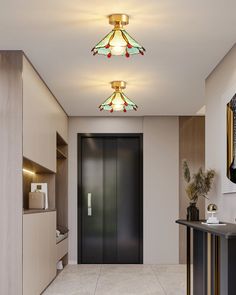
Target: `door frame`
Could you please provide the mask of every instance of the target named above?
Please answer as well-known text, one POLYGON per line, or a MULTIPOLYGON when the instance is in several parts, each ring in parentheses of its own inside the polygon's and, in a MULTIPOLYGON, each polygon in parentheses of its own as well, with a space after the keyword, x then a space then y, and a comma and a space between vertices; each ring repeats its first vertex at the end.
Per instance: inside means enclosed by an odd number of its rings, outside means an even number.
POLYGON ((107 138, 105 137, 112 138, 138 138, 140 145, 140 156, 139 154, 140 165, 139 186, 140 194, 139 198, 140 204, 140 216, 139 220, 140 224, 140 234, 139 247, 140 251, 139 260, 139 264, 143 264, 143 133, 78 133, 77 136, 77 263, 81 265, 82 257, 82 164, 81 166, 82 158, 81 147, 83 138, 107 138))

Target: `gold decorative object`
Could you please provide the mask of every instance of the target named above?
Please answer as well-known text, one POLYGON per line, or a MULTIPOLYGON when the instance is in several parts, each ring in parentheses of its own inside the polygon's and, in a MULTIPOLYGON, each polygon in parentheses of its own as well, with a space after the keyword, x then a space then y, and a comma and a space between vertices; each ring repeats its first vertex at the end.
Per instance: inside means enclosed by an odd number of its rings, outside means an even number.
POLYGON ((217 212, 218 209, 216 204, 209 204, 207 207, 207 211, 210 213, 215 212, 217 212))
POLYGON ((106 99, 99 107, 100 111, 107 110, 105 111, 110 111, 111 113, 114 111, 121 111, 125 112, 128 110, 137 110, 138 106, 123 93, 123 89, 127 88, 126 87, 126 82, 124 81, 112 81, 111 83, 111 87, 115 90, 113 94, 106 99))
POLYGON ((109 16, 109 23, 114 26, 113 30, 109 33, 92 49, 93 55, 99 54, 100 55, 106 55, 109 59, 112 56, 120 56, 125 55, 128 59, 129 55, 138 54, 144 55, 145 50, 143 46, 142 46, 130 36, 127 31, 122 27, 129 24, 129 16, 125 14, 113 14, 109 16))

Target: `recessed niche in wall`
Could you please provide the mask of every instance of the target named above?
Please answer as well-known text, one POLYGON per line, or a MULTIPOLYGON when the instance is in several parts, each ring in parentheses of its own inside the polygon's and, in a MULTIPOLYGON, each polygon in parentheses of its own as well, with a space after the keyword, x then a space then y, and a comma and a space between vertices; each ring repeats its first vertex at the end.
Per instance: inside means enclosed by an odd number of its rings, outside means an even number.
POLYGON ((48 193, 49 205, 49 209, 55 209, 55 173, 32 161, 26 158, 23 158, 23 207, 26 211, 29 207, 28 206, 28 197, 29 193, 31 190, 31 184, 32 182, 41 183, 47 183, 48 185, 48 193))
POLYGON ((68 172, 68 162, 67 158, 68 150, 68 146, 61 136, 57 133, 57 163, 56 184, 56 198, 57 220, 57 225, 60 226, 68 228, 68 176, 67 178, 68 172))

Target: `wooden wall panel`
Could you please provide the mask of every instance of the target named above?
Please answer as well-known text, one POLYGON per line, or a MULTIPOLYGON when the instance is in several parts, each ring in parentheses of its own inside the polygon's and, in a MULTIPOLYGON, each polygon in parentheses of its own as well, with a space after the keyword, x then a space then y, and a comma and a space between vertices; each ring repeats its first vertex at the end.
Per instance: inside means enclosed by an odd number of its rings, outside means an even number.
POLYGON ((61 226, 68 227, 68 163, 67 159, 58 159, 57 162, 56 186, 56 199, 57 219, 57 225, 61 226))
MULTIPOLYGON (((185 191, 185 186, 186 184, 183 178, 182 167, 182 163, 183 159, 187 159, 190 167, 191 171, 196 171, 200 166, 204 168, 205 166, 205 117, 199 117, 186 116, 182 117, 179 117, 179 161, 180 165, 179 178, 179 218, 186 219, 186 209, 189 205, 188 198, 185 191)), ((179 260, 181 264, 186 262, 186 236, 185 229, 180 226, 179 233, 179 260)), ((197 205, 200 211, 200 218, 205 218, 205 202, 203 198, 199 200, 197 205)))
POLYGON ((0 294, 15 295, 22 295, 22 51, 0 51, 0 139, 0 161, 1 165, 0 174, 0 231, 1 235, 0 244, 0 294))

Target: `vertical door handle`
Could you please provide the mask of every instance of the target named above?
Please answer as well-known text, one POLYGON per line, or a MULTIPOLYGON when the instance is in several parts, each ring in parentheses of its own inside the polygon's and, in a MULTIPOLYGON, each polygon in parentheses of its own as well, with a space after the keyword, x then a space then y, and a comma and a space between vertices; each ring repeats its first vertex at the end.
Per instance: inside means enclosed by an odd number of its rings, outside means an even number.
POLYGON ((92 216, 92 193, 88 193, 87 200, 88 212, 88 216, 92 216))

